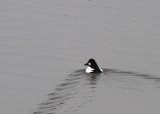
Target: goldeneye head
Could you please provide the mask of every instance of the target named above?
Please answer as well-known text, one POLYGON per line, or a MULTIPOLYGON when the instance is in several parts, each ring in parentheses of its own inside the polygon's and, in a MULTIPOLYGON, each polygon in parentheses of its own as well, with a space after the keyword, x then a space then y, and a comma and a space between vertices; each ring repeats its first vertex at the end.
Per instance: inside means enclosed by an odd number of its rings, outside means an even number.
POLYGON ((91 58, 92 59, 88 59, 90 60, 85 64, 83 65, 88 66, 86 70, 86 73, 102 73, 103 71, 97 64, 95 60, 91 58))

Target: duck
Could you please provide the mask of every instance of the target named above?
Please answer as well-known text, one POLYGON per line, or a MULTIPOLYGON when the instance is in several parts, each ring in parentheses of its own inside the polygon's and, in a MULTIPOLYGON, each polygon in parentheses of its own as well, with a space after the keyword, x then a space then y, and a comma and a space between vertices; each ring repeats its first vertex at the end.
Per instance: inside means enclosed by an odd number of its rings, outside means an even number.
POLYGON ((83 65, 88 66, 85 71, 87 73, 102 73, 103 71, 103 69, 98 66, 96 62, 93 58, 89 59, 87 63, 83 65))

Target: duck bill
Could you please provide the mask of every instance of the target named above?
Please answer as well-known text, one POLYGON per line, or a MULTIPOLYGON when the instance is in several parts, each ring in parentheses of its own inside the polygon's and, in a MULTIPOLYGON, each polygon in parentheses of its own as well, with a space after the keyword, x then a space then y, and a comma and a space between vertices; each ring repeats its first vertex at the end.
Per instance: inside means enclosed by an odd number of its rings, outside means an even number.
POLYGON ((87 64, 83 64, 86 66, 88 66, 88 63, 85 63, 87 64))

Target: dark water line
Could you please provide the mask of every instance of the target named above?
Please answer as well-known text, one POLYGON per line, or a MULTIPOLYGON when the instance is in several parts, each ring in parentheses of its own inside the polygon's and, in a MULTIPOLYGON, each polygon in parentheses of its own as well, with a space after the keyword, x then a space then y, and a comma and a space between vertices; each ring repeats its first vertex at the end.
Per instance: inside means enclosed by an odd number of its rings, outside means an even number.
POLYGON ((52 113, 54 114, 57 109, 59 108, 67 102, 67 100, 73 99, 75 94, 78 94, 78 91, 76 91, 76 86, 78 86, 81 82, 83 78, 84 80, 84 75, 81 73, 73 73, 75 74, 70 74, 67 79, 65 79, 63 83, 58 85, 57 88, 56 88, 54 93, 52 93, 48 94, 48 100, 46 102, 39 104, 39 108, 37 112, 36 110, 33 114, 45 114, 52 113), (51 111, 53 112, 50 112, 51 111))

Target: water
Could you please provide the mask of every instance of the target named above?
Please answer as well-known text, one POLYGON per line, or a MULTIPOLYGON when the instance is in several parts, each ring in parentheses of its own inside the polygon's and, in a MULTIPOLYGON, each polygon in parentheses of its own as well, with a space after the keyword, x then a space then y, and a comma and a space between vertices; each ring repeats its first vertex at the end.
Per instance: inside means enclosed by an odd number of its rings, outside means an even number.
POLYGON ((99 113, 103 114, 110 113, 129 113, 133 114, 138 113, 138 114, 143 113, 149 114, 154 113, 159 113, 158 106, 160 100, 158 99, 160 94, 159 92, 160 86, 160 79, 149 75, 143 74, 139 74, 135 72, 128 72, 110 69, 104 69, 104 73, 100 74, 87 74, 82 70, 76 71, 68 76, 63 82, 63 83, 58 85, 55 90, 54 93, 50 93, 47 97, 48 97, 46 101, 40 104, 38 110, 31 114, 82 114, 86 113, 89 114, 93 113, 94 114, 99 113))
POLYGON ((51 103, 51 113, 64 114, 70 113, 83 114, 85 113, 90 114, 105 113, 113 114, 117 113, 142 114, 159 113, 159 81, 160 75, 159 70, 160 64, 159 60, 160 56, 159 52, 160 48, 159 30, 160 28, 159 1, 146 1, 142 0, 138 1, 118 0, 111 1, 101 0, 97 1, 93 0, 84 0, 78 1, 72 0, 68 1, 62 0, 56 0, 52 1, 48 0, 33 0, 29 1, 21 0, 0 0, 0 7, 0 67, 0 113, 25 114, 39 112, 47 113, 48 109, 45 109, 45 103, 52 101, 57 103, 51 103), (85 67, 82 65, 87 62, 90 57, 95 59, 102 68, 111 70, 107 71, 103 74, 94 77, 86 75, 81 69, 85 67), (80 72, 74 72, 78 70, 80 72), (69 100, 63 100, 67 98, 69 100))

